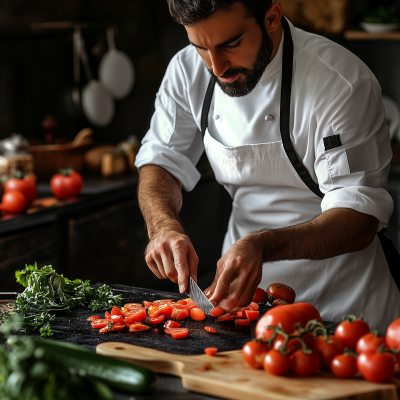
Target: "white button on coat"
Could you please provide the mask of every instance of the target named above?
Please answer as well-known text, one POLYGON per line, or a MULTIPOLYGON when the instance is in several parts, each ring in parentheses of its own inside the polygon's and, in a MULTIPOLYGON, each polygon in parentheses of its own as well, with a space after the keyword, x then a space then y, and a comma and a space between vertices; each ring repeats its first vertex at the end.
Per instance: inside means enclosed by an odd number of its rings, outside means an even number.
MULTIPOLYGON (((304 32, 289 23, 294 43, 294 69, 290 128, 293 147, 300 160, 325 196, 323 200, 313 194, 301 180, 291 165, 283 148, 279 128, 283 38, 277 54, 265 71, 259 83, 249 95, 240 98, 229 97, 216 85, 210 109, 207 131, 203 140, 201 133, 201 112, 210 77, 201 58, 193 47, 187 46, 172 59, 160 88, 150 129, 144 138, 135 162, 138 168, 148 164, 160 165, 183 183, 184 190, 191 191, 201 177, 196 165, 205 149, 218 182, 223 185, 232 197, 233 208, 222 252, 226 252, 236 241, 250 232, 266 228, 277 228, 291 226, 309 221, 328 209, 347 208, 376 217, 379 222, 378 231, 387 226, 393 210, 393 201, 386 190, 392 154, 380 86, 371 71, 355 56, 340 46, 322 37, 304 32), (324 137, 339 134, 342 146, 325 151, 324 137), (367 158, 372 154, 377 155, 366 169, 353 157, 367 158), (275 123, 266 124, 265 115, 274 115, 275 123), (166 133, 171 125, 175 131, 171 136, 166 133), (221 118, 216 124, 216 109, 221 118)), ((264 290, 272 282, 282 282, 296 289, 297 301, 310 303, 317 307, 325 321, 339 321, 344 314, 364 315, 371 328, 384 332, 391 321, 400 316, 400 295, 391 276, 379 240, 376 236, 372 243, 364 250, 323 260, 306 260, 282 261, 264 265, 261 286, 264 290)))
POLYGON ((265 117, 265 121, 270 121, 274 120, 274 117, 271 115, 266 115, 265 117))

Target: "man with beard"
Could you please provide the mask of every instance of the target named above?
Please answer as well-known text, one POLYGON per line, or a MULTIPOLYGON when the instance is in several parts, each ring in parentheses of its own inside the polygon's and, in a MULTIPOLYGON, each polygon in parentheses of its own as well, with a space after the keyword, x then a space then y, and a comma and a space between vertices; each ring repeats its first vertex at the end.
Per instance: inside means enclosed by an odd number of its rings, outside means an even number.
POLYGON ((186 290, 189 274, 196 280, 198 257, 178 218, 182 203, 181 189, 192 190, 201 176, 195 167, 204 149, 218 181, 232 196, 233 208, 214 282, 205 292, 212 303, 228 313, 249 305, 257 285, 265 289, 269 283, 283 282, 295 288, 299 300, 316 305, 325 320, 336 321, 346 314, 363 314, 372 328, 385 329, 390 322, 400 316, 400 295, 389 269, 378 233, 387 226, 393 210, 393 202, 386 188, 392 153, 379 84, 368 68, 351 53, 326 39, 297 29, 283 17, 280 1, 266 0, 168 0, 170 11, 174 19, 185 27, 190 44, 172 59, 157 95, 155 112, 136 161, 140 174, 138 198, 148 231, 149 241, 145 256, 147 264, 157 277, 178 282, 181 293, 186 290))

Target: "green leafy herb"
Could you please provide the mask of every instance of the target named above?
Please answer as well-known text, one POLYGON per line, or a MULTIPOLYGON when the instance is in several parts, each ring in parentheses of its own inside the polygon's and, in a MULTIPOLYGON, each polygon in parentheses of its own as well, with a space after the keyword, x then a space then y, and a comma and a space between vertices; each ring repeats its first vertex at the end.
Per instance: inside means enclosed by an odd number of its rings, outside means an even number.
POLYGON ((395 7, 390 7, 380 6, 373 10, 367 9, 364 13, 363 22, 368 23, 384 24, 386 23, 391 24, 395 24, 400 22, 399 18, 398 13, 395 7))
POLYGON ((54 269, 50 266, 46 266, 40 269, 36 265, 27 265, 23 271, 16 271, 15 275, 18 282, 26 288, 23 293, 18 295, 14 306, 13 315, 3 311, 1 315, 3 322, 8 322, 15 313, 22 317, 21 326, 23 331, 28 332, 39 329, 41 336, 51 336, 51 323, 55 322, 56 313, 63 312, 69 312, 74 308, 83 306, 88 307, 94 310, 104 311, 114 306, 118 306, 122 300, 122 296, 113 294, 112 290, 109 286, 105 285, 95 289, 90 286, 90 281, 84 281, 77 279, 71 281, 62 275, 56 273, 54 269))

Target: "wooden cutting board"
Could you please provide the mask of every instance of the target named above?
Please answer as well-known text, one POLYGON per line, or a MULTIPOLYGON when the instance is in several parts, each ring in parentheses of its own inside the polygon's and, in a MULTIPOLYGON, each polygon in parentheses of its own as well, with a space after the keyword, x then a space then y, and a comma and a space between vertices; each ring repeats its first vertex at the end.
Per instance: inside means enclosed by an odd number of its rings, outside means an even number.
POLYGON ((254 370, 247 366, 242 359, 241 351, 222 352, 212 357, 205 355, 178 355, 118 342, 108 342, 97 345, 96 353, 125 360, 148 368, 157 373, 162 373, 181 377, 183 387, 189 390, 223 398, 239 400, 301 400, 339 399, 358 400, 400 400, 400 375, 385 384, 374 384, 360 378, 348 379, 342 379, 336 378, 331 374, 320 372, 312 377, 303 378, 292 376, 279 377, 268 374, 262 370, 254 370))

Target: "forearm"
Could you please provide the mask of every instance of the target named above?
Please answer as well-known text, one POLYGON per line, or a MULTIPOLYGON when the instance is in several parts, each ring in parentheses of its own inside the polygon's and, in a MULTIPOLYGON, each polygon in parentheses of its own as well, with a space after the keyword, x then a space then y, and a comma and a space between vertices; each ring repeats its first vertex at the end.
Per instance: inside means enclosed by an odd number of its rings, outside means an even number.
POLYGON ((181 225, 179 221, 179 213, 182 206, 182 195, 181 191, 182 185, 175 178, 162 168, 154 165, 148 165, 141 168, 139 174, 138 197, 139 205, 147 227, 150 240, 164 230, 168 229, 173 230, 179 233, 184 233, 181 225))
POLYGON ((343 254, 360 251, 366 248, 372 241, 376 233, 378 222, 376 218, 350 209, 333 209, 326 212, 309 222, 295 226, 279 229, 264 230, 250 234, 248 238, 254 239, 259 245, 265 262, 285 260, 307 259, 314 260, 329 258, 343 254))

